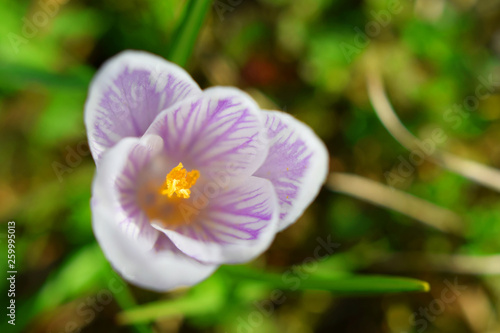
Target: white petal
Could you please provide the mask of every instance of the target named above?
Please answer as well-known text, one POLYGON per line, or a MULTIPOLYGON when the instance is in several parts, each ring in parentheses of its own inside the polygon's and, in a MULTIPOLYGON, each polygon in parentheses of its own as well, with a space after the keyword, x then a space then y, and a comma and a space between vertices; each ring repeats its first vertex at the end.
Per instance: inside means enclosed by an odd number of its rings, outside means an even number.
POLYGON ((152 155, 161 149, 161 145, 157 136, 146 136, 141 140, 134 138, 123 139, 103 156, 101 166, 97 172, 93 185, 92 212, 92 222, 95 235, 105 255, 117 271, 127 280, 137 285, 150 289, 161 291, 183 286, 195 284, 208 276, 217 268, 213 265, 204 265, 188 257, 175 248, 168 239, 149 224, 149 220, 140 209, 132 215, 128 215, 128 211, 123 208, 123 199, 120 193, 129 187, 133 190, 134 182, 134 176, 140 168, 147 164, 152 155))
POLYGON ((103 65, 94 78, 90 86, 88 98, 85 107, 85 122, 87 129, 90 149, 97 163, 103 152, 117 143, 123 137, 139 137, 143 135, 154 119, 160 112, 181 100, 201 92, 198 86, 182 68, 159 57, 145 52, 135 51, 125 51, 110 59, 103 65))
POLYGON ((108 209, 113 210, 114 219, 123 231, 146 248, 150 249, 154 246, 159 234, 150 224, 148 218, 140 208, 137 201, 137 192, 139 177, 142 170, 148 165, 150 161, 162 148, 162 140, 157 136, 149 135, 140 139, 136 138, 127 138, 122 140, 103 155, 100 168, 96 172, 93 184, 93 196, 96 200, 101 201, 106 200, 108 209))
POLYGON ((296 221, 317 195, 328 174, 328 152, 324 144, 312 130, 311 128, 286 113, 278 111, 264 111, 267 117, 266 122, 270 143, 270 149, 266 160, 255 175, 270 180, 275 187, 281 209, 279 230, 282 230, 296 221))

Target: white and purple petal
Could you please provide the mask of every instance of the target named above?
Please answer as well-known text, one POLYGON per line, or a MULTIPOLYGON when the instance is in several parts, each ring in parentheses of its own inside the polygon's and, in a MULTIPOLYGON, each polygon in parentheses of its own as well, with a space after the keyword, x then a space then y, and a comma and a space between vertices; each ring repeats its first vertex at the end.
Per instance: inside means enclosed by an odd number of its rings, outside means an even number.
POLYGON ((269 152, 266 160, 254 175, 271 181, 276 191, 280 206, 280 217, 279 230, 282 230, 296 221, 317 195, 326 179, 328 171, 328 153, 324 144, 308 126, 286 113, 278 111, 262 111, 267 115, 265 124, 270 142, 269 152))
MULTIPOLYGON (((193 206, 184 208, 195 217, 191 223, 169 229, 164 229, 160 226, 155 227, 163 231, 182 252, 202 262, 215 264, 228 263, 240 263, 249 261, 259 255, 267 249, 274 238, 277 231, 279 216, 279 208, 276 195, 272 184, 267 180, 261 178, 249 177, 242 183, 230 189, 220 188, 212 193, 204 205, 202 200, 195 197, 193 206)), ((194 196, 205 195, 210 192, 205 190, 203 194, 193 192, 194 196)))
POLYGON ((146 133, 159 135, 163 138, 165 153, 171 161, 173 168, 180 162, 188 169, 198 169, 203 177, 213 178, 218 177, 229 177, 235 181, 250 176, 261 166, 267 155, 268 147, 267 135, 264 126, 264 119, 260 110, 253 100, 246 94, 238 89, 221 87, 206 89, 202 94, 175 105, 167 110, 163 111, 153 123, 146 133))
POLYGON ((159 57, 145 52, 135 51, 125 51, 108 60, 97 73, 90 86, 89 93, 85 107, 85 122, 87 129, 90 149, 97 164, 103 152, 113 146, 121 139, 127 137, 138 137, 142 136, 155 118, 161 111, 186 98, 197 94, 201 92, 200 88, 182 68, 159 57))

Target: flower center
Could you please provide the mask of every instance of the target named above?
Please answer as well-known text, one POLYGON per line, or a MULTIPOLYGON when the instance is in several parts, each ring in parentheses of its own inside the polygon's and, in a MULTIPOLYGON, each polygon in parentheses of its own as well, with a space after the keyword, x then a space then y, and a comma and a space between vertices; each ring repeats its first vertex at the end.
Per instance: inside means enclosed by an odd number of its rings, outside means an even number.
POLYGON ((164 184, 160 187, 159 192, 162 195, 166 195, 170 198, 176 193, 177 197, 186 199, 189 198, 191 193, 190 188, 195 184, 197 180, 200 176, 200 172, 194 169, 188 172, 184 167, 182 163, 179 163, 176 167, 171 170, 167 175, 164 184))
POLYGON ((201 173, 197 170, 188 171, 184 168, 182 163, 180 163, 168 173, 163 184, 159 188, 157 182, 155 185, 153 182, 147 183, 139 190, 138 196, 139 204, 142 209, 150 219, 161 223, 165 226, 176 226, 189 223, 191 219, 186 213, 186 207, 190 207, 190 203, 184 201, 190 198, 191 194, 190 188, 195 185, 201 173))

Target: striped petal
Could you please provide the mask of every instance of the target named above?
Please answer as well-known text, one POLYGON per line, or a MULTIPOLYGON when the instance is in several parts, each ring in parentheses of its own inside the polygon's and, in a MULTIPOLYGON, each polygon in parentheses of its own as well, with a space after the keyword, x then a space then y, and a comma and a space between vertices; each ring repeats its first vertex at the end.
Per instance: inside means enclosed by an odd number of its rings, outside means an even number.
POLYGON ((175 228, 164 229, 159 225, 155 226, 164 232, 182 252, 202 262, 218 264, 225 263, 239 263, 251 260, 266 250, 274 238, 279 218, 279 209, 275 192, 271 183, 263 178, 249 177, 246 181, 230 189, 218 188, 213 184, 214 191, 204 191, 204 195, 211 193, 205 201, 200 199, 200 193, 193 193, 197 196, 191 206, 182 208, 185 212, 189 212, 192 222, 175 228))
POLYGON ((269 152, 267 158, 255 175, 270 180, 274 186, 279 200, 280 210, 280 217, 279 230, 284 229, 297 220, 297 219, 315 198, 326 178, 328 170, 328 153, 324 144, 308 126, 289 115, 278 111, 263 111, 266 115, 265 125, 267 129, 270 142, 269 152))
POLYGON ((267 136, 263 124, 262 114, 256 103, 247 95, 238 89, 217 87, 205 90, 202 94, 178 104, 161 113, 148 130, 147 134, 156 134, 163 137, 165 153, 171 162, 170 169, 182 162, 187 169, 198 169, 201 173, 201 177, 212 179, 216 177, 229 177, 233 180, 239 180, 251 175, 260 167, 266 157, 268 148, 267 136))
POLYGON ((200 93, 199 87, 182 68, 159 57, 145 52, 133 51, 125 51, 107 61, 98 72, 91 83, 88 97, 85 107, 85 122, 87 129, 90 149, 97 163, 104 151, 114 145, 121 139, 125 137, 138 137, 142 136, 155 118, 160 112, 186 97, 200 93))

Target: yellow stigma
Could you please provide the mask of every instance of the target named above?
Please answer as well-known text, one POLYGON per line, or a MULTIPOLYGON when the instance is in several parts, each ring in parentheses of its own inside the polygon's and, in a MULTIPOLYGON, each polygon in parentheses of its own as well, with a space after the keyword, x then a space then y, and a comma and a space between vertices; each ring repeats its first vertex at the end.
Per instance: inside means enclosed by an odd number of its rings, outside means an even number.
POLYGON ((200 176, 200 172, 194 169, 188 172, 183 168, 183 164, 180 163, 168 173, 166 177, 165 183, 160 187, 159 191, 161 195, 167 195, 170 199, 174 193, 180 198, 189 198, 191 193, 190 188, 195 184, 197 180, 200 176))

